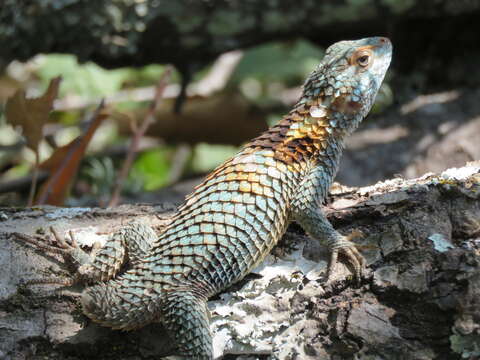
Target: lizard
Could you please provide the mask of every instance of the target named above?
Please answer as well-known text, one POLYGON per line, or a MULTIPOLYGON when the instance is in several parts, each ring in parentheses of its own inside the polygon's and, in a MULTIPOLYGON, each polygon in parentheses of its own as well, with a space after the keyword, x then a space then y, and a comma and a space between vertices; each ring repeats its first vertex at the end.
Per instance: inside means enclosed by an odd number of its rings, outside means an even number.
POLYGON ((65 285, 81 282, 87 284, 81 296, 81 305, 84 313, 94 321, 114 329, 134 330, 154 321, 160 321, 176 343, 179 356, 186 359, 213 360, 212 342, 206 305, 207 299, 242 279, 266 257, 285 232, 289 223, 296 220, 311 237, 330 248, 330 259, 327 271, 327 282, 331 279, 339 253, 346 258, 358 280, 366 269, 365 260, 350 239, 336 231, 322 212, 321 206, 336 173, 346 137, 354 131, 369 112, 391 61, 392 43, 386 37, 372 37, 351 41, 341 41, 329 46, 320 64, 308 77, 303 86, 303 93, 291 111, 276 124, 244 146, 236 155, 219 166, 188 196, 158 236, 153 229, 141 223, 133 223, 115 232, 103 246, 88 253, 80 248, 72 234, 68 241, 53 231, 56 242, 52 244, 24 234, 16 233, 17 238, 46 251, 60 254, 78 265, 70 279, 57 279, 65 285))

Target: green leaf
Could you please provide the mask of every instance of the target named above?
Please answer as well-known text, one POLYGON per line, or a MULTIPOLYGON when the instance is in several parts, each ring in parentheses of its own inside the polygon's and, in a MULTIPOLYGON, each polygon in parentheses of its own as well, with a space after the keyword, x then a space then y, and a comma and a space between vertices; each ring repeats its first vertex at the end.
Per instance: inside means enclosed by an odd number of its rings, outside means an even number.
POLYGON ((150 191, 157 189, 167 184, 170 167, 170 162, 171 148, 159 148, 141 153, 135 162, 131 173, 131 177, 140 177, 143 181, 145 190, 150 191))

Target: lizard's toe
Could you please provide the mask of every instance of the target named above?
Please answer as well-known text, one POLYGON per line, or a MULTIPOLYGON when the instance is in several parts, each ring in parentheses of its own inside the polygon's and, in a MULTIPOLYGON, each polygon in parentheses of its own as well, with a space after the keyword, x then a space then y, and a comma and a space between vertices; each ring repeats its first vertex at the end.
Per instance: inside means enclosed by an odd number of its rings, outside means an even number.
POLYGON ((47 243, 47 239, 43 238, 34 237, 26 234, 14 232, 12 235, 14 239, 20 242, 26 243, 30 245, 37 250, 43 250, 52 254, 69 255, 68 249, 67 249, 62 246, 57 246, 51 245, 47 243))
POLYGON ((328 267, 327 279, 327 283, 331 282, 334 276, 335 270, 338 260, 338 256, 339 254, 345 257, 348 262, 352 267, 354 272, 355 279, 360 282, 363 275, 365 271, 366 266, 366 262, 364 258, 360 253, 353 242, 348 241, 348 242, 342 244, 342 245, 332 249, 330 260, 328 267))

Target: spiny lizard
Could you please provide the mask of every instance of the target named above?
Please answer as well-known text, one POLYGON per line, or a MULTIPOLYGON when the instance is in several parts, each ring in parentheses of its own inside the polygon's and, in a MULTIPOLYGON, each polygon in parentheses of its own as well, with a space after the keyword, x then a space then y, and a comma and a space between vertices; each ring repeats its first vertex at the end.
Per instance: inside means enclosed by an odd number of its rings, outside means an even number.
POLYGON ((235 156, 218 167, 188 196, 168 226, 157 236, 151 228, 140 224, 133 224, 115 233, 102 248, 89 254, 80 249, 72 237, 70 243, 56 235, 57 242, 54 247, 26 235, 17 234, 17 237, 40 248, 69 257, 79 265, 71 280, 61 281, 66 284, 82 281, 91 285, 84 290, 81 301, 84 313, 96 322, 117 329, 129 330, 141 327, 153 321, 161 321, 177 343, 179 353, 187 359, 207 360, 212 358, 212 343, 206 307, 206 300, 241 279, 260 263, 283 235, 289 222, 296 220, 310 236, 325 244, 331 251, 328 279, 341 252, 354 268, 356 278, 360 278, 365 266, 364 259, 351 242, 335 230, 322 213, 321 204, 337 171, 345 137, 355 129, 370 110, 391 60, 392 46, 388 38, 374 37, 359 40, 338 42, 328 48, 323 60, 305 82, 302 96, 291 111, 277 124, 249 143, 235 156), (120 270, 126 261, 128 265, 125 271, 120 270))

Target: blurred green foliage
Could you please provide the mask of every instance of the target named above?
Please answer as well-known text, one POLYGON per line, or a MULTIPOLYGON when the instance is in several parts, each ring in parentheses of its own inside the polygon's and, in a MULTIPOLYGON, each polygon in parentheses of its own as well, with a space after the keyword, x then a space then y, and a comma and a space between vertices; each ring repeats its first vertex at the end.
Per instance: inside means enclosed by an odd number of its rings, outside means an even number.
POLYGON ((305 40, 298 40, 283 43, 274 42, 258 46, 247 50, 232 76, 233 82, 240 82, 246 78, 252 77, 261 82, 282 82, 289 86, 294 86, 302 82, 307 75, 311 72, 320 61, 324 53, 320 48, 305 40))
POLYGON ((212 145, 204 143, 200 143, 195 146, 194 151, 193 157, 191 163, 191 168, 193 172, 199 173, 203 173, 208 172, 216 167, 223 162, 229 158, 233 156, 238 152, 239 148, 235 146, 221 145, 212 145))
MULTIPOLYGON (((63 78, 60 91, 60 96, 64 96, 68 94, 73 94, 84 97, 98 99, 104 96, 112 95, 124 88, 150 86, 155 84, 165 69, 163 65, 154 64, 139 68, 122 68, 110 70, 105 69, 91 62, 79 64, 75 56, 66 54, 51 54, 42 56, 38 62, 38 67, 35 71, 36 76, 39 78, 43 87, 47 86, 51 78, 61 75, 63 78)), ((179 82, 179 73, 173 73, 172 82, 179 82)))
POLYGON ((116 176, 116 170, 112 159, 108 157, 102 157, 100 158, 91 158, 87 160, 85 165, 82 170, 81 176, 87 179, 91 185, 91 191, 93 196, 100 196, 108 198, 112 191, 112 185, 114 184, 116 176))
POLYGON ((53 54, 51 55, 46 55, 42 60, 36 73, 44 85, 48 85, 49 80, 59 75, 63 78, 60 90, 60 97, 71 93, 81 96, 96 98, 113 94, 121 88, 123 83, 128 77, 130 73, 129 69, 106 70, 93 63, 78 64, 76 58, 71 55, 53 54))
POLYGON ((160 188, 168 183, 169 175, 171 164, 172 147, 167 146, 155 149, 146 151, 139 155, 135 162, 129 177, 130 181, 141 181, 145 190, 150 191, 160 188))

